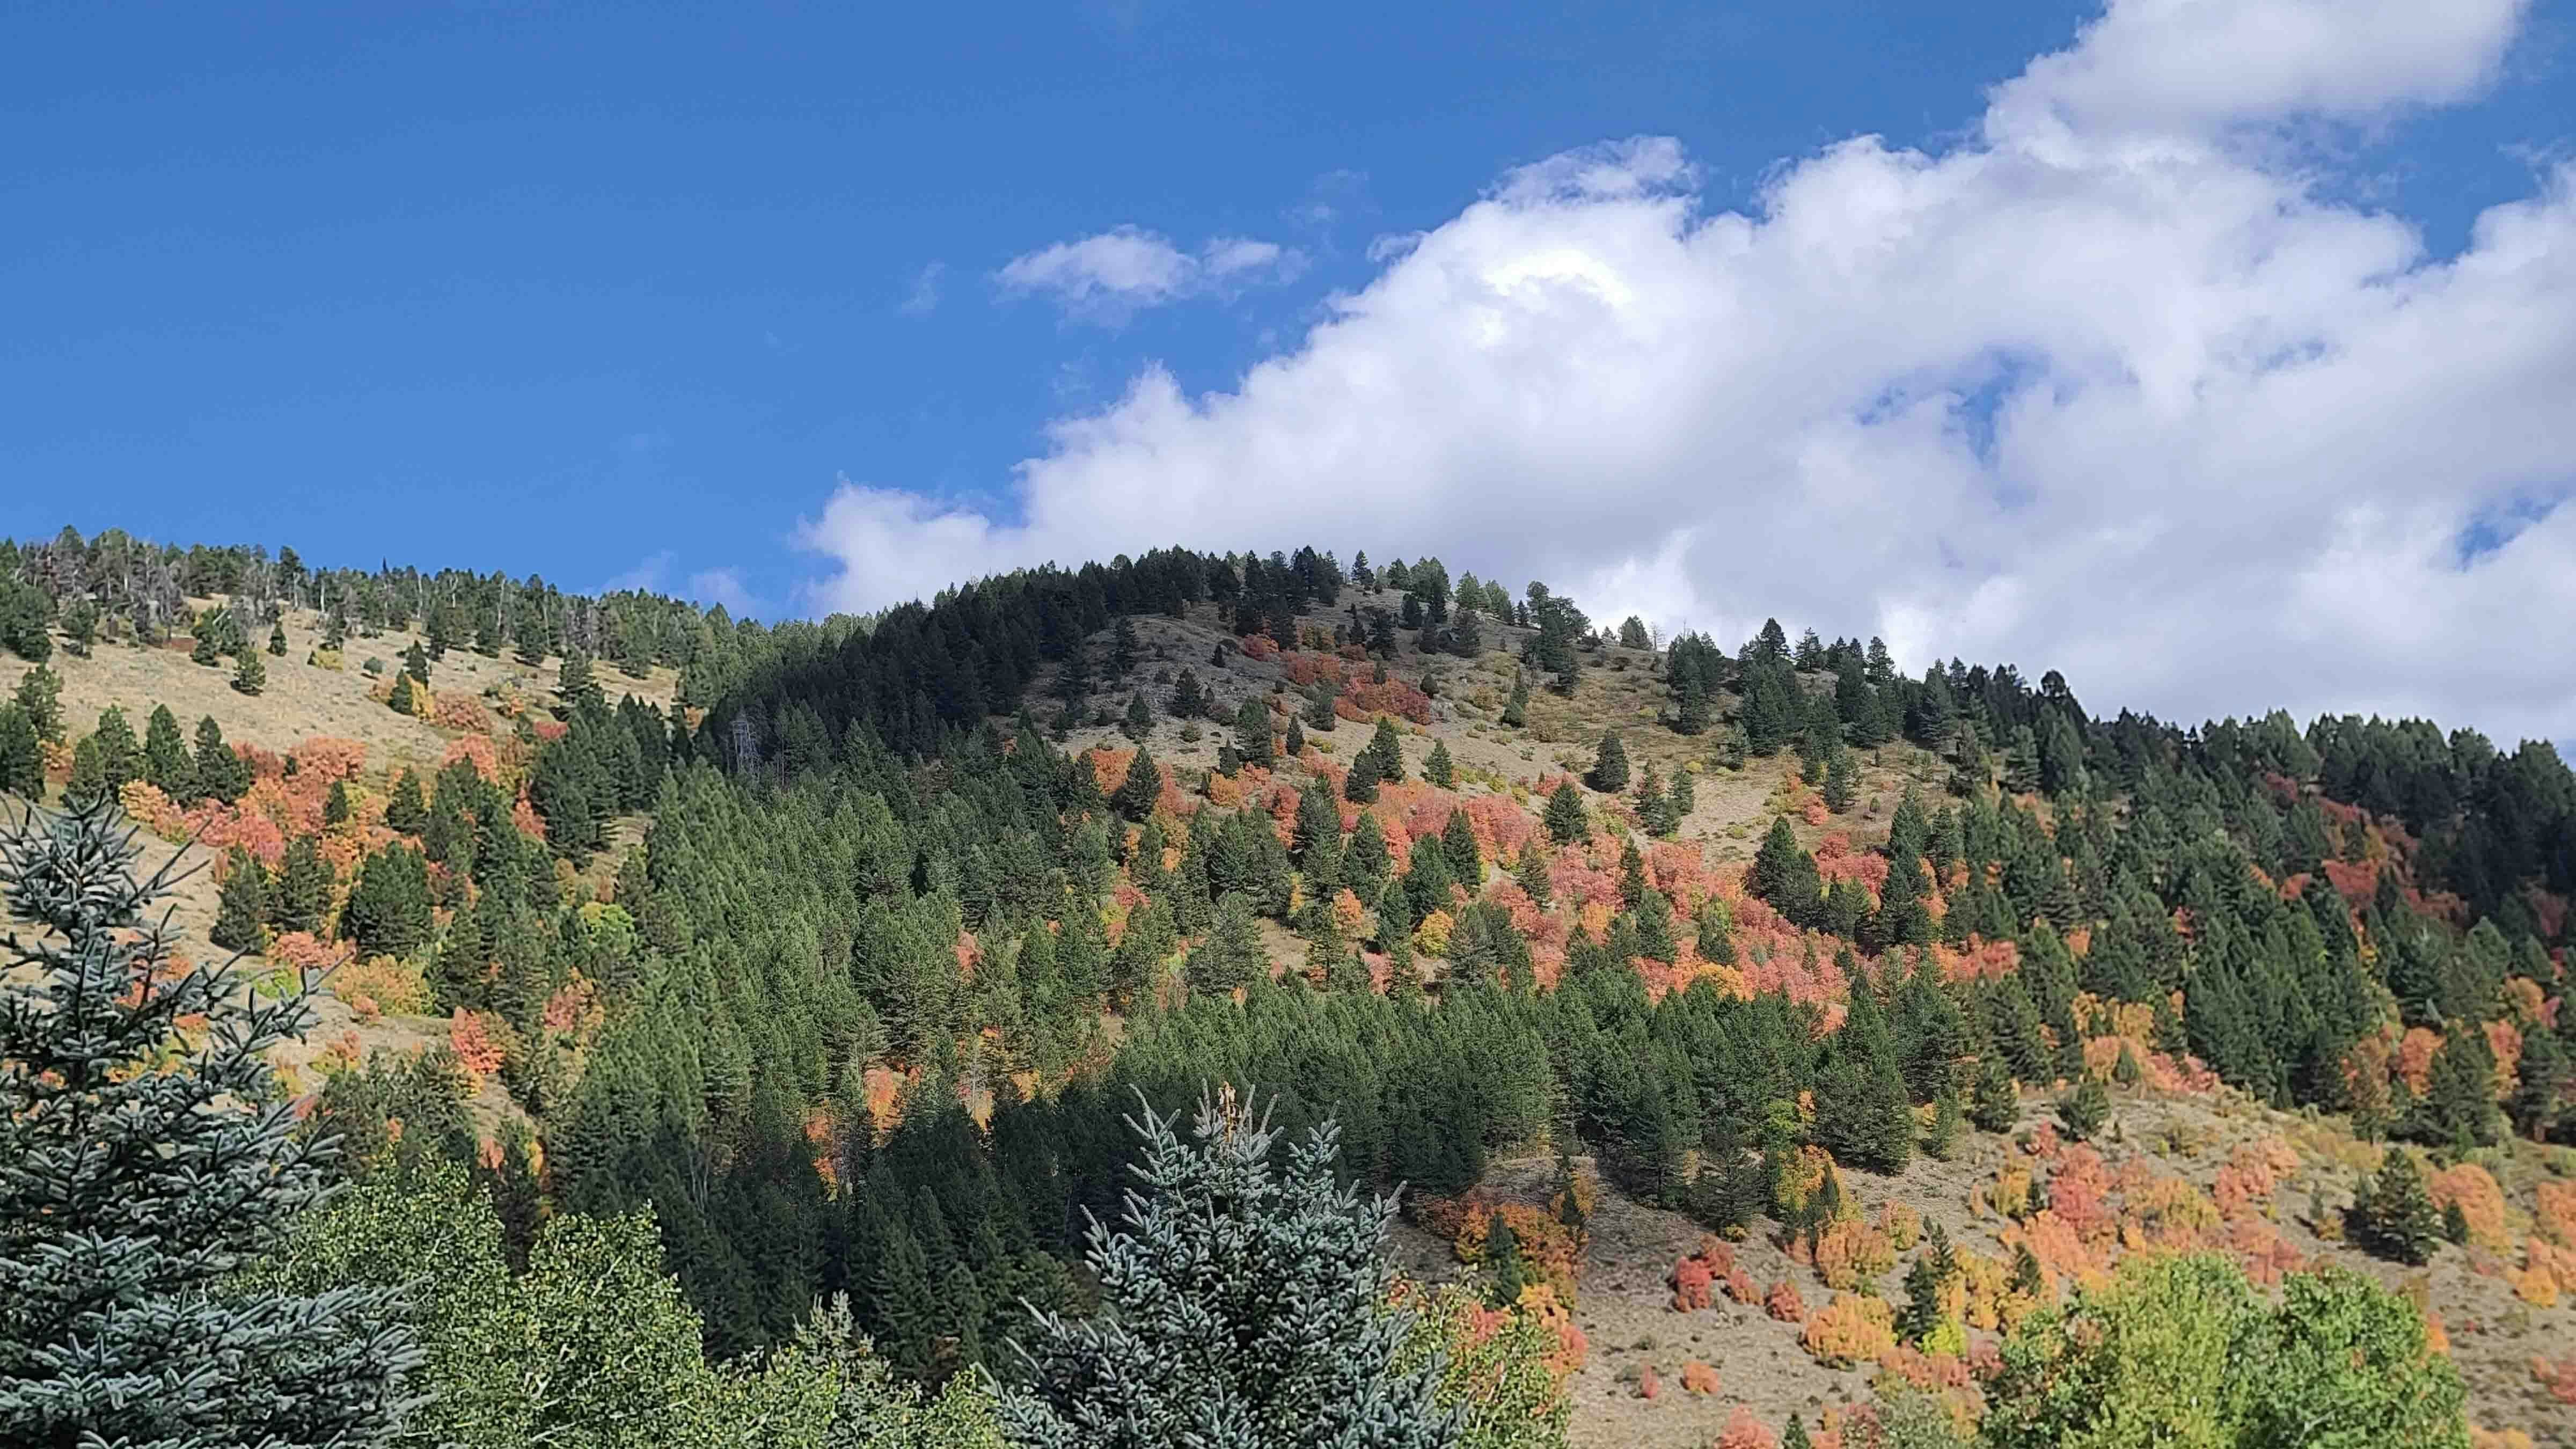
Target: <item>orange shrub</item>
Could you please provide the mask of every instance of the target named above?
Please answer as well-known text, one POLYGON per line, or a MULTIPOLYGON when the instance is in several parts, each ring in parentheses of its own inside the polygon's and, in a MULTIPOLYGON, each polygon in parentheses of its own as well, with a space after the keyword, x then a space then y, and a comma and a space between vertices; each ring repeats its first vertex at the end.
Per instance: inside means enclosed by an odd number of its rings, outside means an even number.
POLYGON ((1682 1369, 1680 1382, 1685 1392, 1697 1395, 1713 1395, 1719 1390, 1719 1377, 1715 1369, 1705 1363, 1695 1360, 1686 1361, 1682 1369))
POLYGON ((503 1050, 487 1029, 483 1015, 460 1008, 453 1011, 450 1021, 449 1040, 458 1060, 470 1079, 477 1083, 499 1071, 504 1059, 503 1050))
POLYGON ((2499 1249, 2507 1245, 2504 1198, 2498 1183, 2484 1168, 2470 1161, 2431 1174, 2427 1186, 2435 1206, 2443 1210, 2457 1203, 2469 1227, 2472 1242, 2499 1249))
POLYGON ((1777 1449, 1778 1441, 1771 1431, 1754 1418, 1749 1408, 1740 1403, 1735 1406, 1723 1431, 1715 1442, 1713 1449, 1777 1449))
POLYGON ((1838 1291, 1825 1308, 1807 1319, 1801 1335, 1802 1343, 1815 1358, 1829 1366, 1844 1367, 1866 1362, 1876 1362, 1895 1351, 1892 1307, 1881 1298, 1838 1291))
POLYGON ((2551 1397, 2561 1404, 2576 1405, 2576 1353, 2554 1363, 2536 1356, 2530 1361, 2533 1375, 2551 1397))
POLYGON ((1765 1294, 1764 1304, 1767 1315, 1776 1320, 1791 1323, 1800 1323, 1806 1318, 1806 1308, 1795 1287, 1784 1279, 1773 1283, 1765 1294))
POLYGON ((1886 1234, 1856 1219, 1845 1219, 1833 1224, 1818 1236, 1814 1248, 1814 1266, 1826 1285, 1839 1293, 1862 1291, 1893 1267, 1896 1254, 1886 1234))
POLYGON ((1650 1363, 1643 1368, 1637 1386, 1638 1397, 1651 1401, 1659 1396, 1661 1387, 1660 1380, 1653 1367, 1650 1363))

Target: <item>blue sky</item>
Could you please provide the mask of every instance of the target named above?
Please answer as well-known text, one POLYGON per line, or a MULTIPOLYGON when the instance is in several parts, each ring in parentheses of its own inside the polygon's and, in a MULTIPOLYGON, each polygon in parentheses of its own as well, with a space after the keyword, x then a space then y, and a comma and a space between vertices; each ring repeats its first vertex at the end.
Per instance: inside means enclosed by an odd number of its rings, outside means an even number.
MULTIPOLYGON (((1045 464, 1086 448, 1065 427, 1127 428, 1154 378, 1183 400, 1243 396, 1247 369, 1303 363, 1356 297, 1393 305, 1410 271, 1551 156, 1647 136, 1670 150, 1594 152, 1635 184, 1545 181, 1528 204, 1587 225, 1613 193, 1678 202, 1673 235, 1736 212, 1771 219, 1854 136, 1930 162, 1997 149, 1989 93, 2054 51, 2101 72, 2050 92, 2089 142, 2132 123, 2217 134, 2155 47, 2203 44, 2137 0, 2085 42, 2095 5, 1187 5, 1142 1, 925 14, 919 7, 14 7, 0 23, 0 125, 13 143, 0 190, 0 531, 119 526, 162 539, 291 542, 313 557, 534 570, 577 588, 624 578, 733 597, 771 615, 874 602, 938 576, 864 566, 891 555, 961 570, 1162 537, 1049 530, 1035 523, 1045 464), (1107 236, 1159 246, 1150 283, 1050 248, 1107 236), (853 536, 828 509, 878 499, 929 533, 853 536)), ((2338 50, 2286 31, 2274 72, 2214 57, 2230 166, 2323 211, 2400 228, 2414 251, 2356 276, 2438 267, 2467 248, 2482 209, 2546 195, 2576 114, 2565 4, 2462 0, 2459 28, 2416 34, 2373 0, 2249 0, 2247 11, 2365 10, 2386 45, 2338 50)), ((1608 602, 1708 624, 1805 606, 1821 625, 1900 632, 1922 601, 1881 596, 1836 618, 1819 597, 1756 600, 1687 560, 1714 524, 1620 551, 1539 545, 1547 518, 1520 514, 1450 545, 1433 520, 1389 509, 1388 545, 1492 553, 1495 569, 1552 570, 1608 602)), ((1990 501, 2019 517, 2050 494, 1996 419, 2066 378, 2000 337, 1935 352, 1874 384, 1877 397, 1949 395, 1990 501)), ((1290 468, 1267 486, 1318 491, 1310 519, 1247 513, 1241 537, 1183 509, 1173 529, 1195 544, 1370 546, 1372 511, 1290 468)), ((2504 465, 2462 500, 2449 551, 2475 561, 2498 519, 2544 519, 2563 480, 2504 465)), ((1948 638, 2117 654, 2118 641, 2015 633, 1958 601, 1921 627, 1948 638)), ((1997 582, 1997 553, 1960 544, 1973 516, 1927 524, 1920 551, 1997 582)), ((1461 487, 1555 451, 1534 439, 1519 454, 1426 460, 1461 487)), ((1666 476, 1634 515, 1749 482, 1666 476)), ((1102 485, 1132 498, 1183 485, 1144 469, 1102 485)), ((1645 466, 1610 439, 1575 437, 1603 469, 1645 466)), ((1533 478, 1578 509, 1585 471, 1533 478)))

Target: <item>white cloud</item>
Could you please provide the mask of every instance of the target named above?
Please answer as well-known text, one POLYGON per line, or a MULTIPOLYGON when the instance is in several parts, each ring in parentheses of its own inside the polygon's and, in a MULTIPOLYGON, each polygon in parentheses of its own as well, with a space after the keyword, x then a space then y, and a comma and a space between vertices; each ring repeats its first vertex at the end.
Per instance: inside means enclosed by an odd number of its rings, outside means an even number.
POLYGON ((1050 293, 1073 316, 1114 322, 1139 309, 1255 284, 1286 282, 1303 272, 1304 254, 1268 241, 1227 237, 1213 238, 1195 255, 1182 251, 1164 236, 1132 226, 1123 227, 1022 255, 1001 268, 995 278, 1006 294, 1050 293))
POLYGON ((1366 547, 1376 559, 1437 549, 1456 570, 1551 582, 1609 618, 1633 609, 1737 643, 1768 614, 1830 633, 1879 633, 1917 670, 1936 653, 2063 669, 2093 708, 2139 707, 2184 720, 2269 707, 2423 713, 2504 736, 2576 734, 2576 658, 2562 644, 2576 601, 2576 508, 2547 510, 2576 474, 2576 167, 2542 171, 2531 197, 2487 211, 2458 258, 2432 259, 2407 220, 2328 199, 2315 173, 2266 140, 2321 119, 2370 124, 2398 107, 2463 102, 2494 73, 2525 9, 2520 0, 2372 3, 2367 0, 2118 0, 2073 45, 1995 89, 1974 140, 1931 155, 1857 137, 1780 170, 1752 212, 1707 214, 1680 146, 1654 138, 1571 152, 1506 176, 1478 204, 1381 258, 1375 279, 1229 390, 1193 397, 1150 367, 1110 407, 1058 420, 1016 475, 1011 508, 979 512, 847 482, 801 536, 842 565, 817 596, 832 607, 864 608, 1021 563, 1103 557, 1159 544, 1366 547))
POLYGON ((601 585, 600 593, 609 593, 625 591, 658 592, 662 586, 674 557, 671 550, 661 550, 641 560, 633 567, 609 579, 601 585))
POLYGON ((692 574, 688 582, 687 596, 704 605, 721 605, 735 618, 762 613, 762 605, 744 583, 736 569, 725 567, 700 571, 692 574))
POLYGON ((897 310, 905 316, 924 316, 936 309, 942 299, 947 268, 946 263, 934 260, 926 265, 917 273, 909 290, 897 310))

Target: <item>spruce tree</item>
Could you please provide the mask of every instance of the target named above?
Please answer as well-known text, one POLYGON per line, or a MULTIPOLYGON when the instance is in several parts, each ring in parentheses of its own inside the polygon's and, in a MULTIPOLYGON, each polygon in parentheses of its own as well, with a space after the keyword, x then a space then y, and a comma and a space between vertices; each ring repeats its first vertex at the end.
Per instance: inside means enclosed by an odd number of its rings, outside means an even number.
POLYGON ((232 1279, 327 1193, 337 1140, 297 1131, 297 1113, 268 1066, 267 1051, 308 1028, 313 979, 276 1001, 237 988, 227 964, 170 970, 171 938, 151 907, 171 889, 171 869, 137 879, 133 834, 104 802, 64 815, 31 811, 0 836, 0 878, 12 918, 32 933, 11 936, 16 969, 0 973, 0 1404, 0 1443, 203 1449, 255 1444, 275 1449, 379 1442, 401 1414, 402 1379, 420 1361, 387 1292, 351 1286, 298 1295, 232 1279))
POLYGON ((352 817, 354 809, 345 778, 333 781, 325 797, 322 819, 325 828, 335 827, 349 821, 352 817))
POLYGON ((316 837, 300 834, 288 843, 271 901, 271 920, 281 932, 319 933, 329 906, 332 878, 330 867, 320 856, 316 837))
POLYGON ((420 781, 413 770, 406 768, 397 776, 391 789, 385 814, 385 825, 400 833, 417 835, 426 824, 429 812, 420 781))
POLYGON ((1153 715, 1143 693, 1139 692, 1131 693, 1120 730, 1131 739, 1141 742, 1151 733, 1153 715))
POLYGON ((1969 1119, 1979 1130, 1996 1133, 2008 1132, 2018 1120, 2019 1103, 2013 1076, 1999 1057, 1989 1054, 1982 1065, 1968 1113, 1969 1119))
MULTIPOLYGON (((404 664, 402 675, 413 679, 425 688, 431 684, 431 663, 424 648, 419 640, 415 639, 407 646, 403 656, 404 664)), ((567 696, 566 703, 572 703, 571 699, 567 696)), ((566 664, 571 662, 568 657, 566 664)))
POLYGON ((1245 763, 1267 768, 1275 761, 1269 710, 1265 699, 1257 694, 1245 698, 1235 717, 1236 750, 1245 763))
MULTIPOLYGON (((574 648, 565 654, 558 668, 557 695, 566 710, 575 711, 605 705, 604 693, 596 681, 593 661, 587 653, 574 648)), ((425 672, 419 676, 425 686, 427 681, 425 672)))
POLYGON ((2110 1117, 2110 1099, 2100 1077, 2088 1072, 2059 1105, 2059 1120, 2069 1136, 2078 1141, 2089 1140, 2102 1132, 2110 1117))
POLYGON ((1140 822, 1151 814, 1159 797, 1162 780, 1160 767, 1152 760, 1148 747, 1140 745, 1125 778, 1109 798, 1108 806, 1126 819, 1140 822))
POLYGON ((253 776, 250 765, 226 743, 219 724, 210 715, 202 717, 195 731, 195 785, 200 796, 230 803, 239 799, 249 789, 253 776))
POLYGON ((1567 781, 1551 793, 1543 818, 1543 823, 1551 841, 1559 846, 1588 840, 1590 832, 1579 790, 1567 781))
POLYGON ((2420 1265, 2430 1261, 2442 1239, 2442 1219, 2433 1204, 2423 1174, 2410 1150, 2392 1146, 2355 1206, 2365 1244, 2381 1254, 2406 1263, 2420 1265))
POLYGON ((1526 716, 1530 693, 1526 670, 1516 674, 1512 691, 1500 715, 1500 722, 1507 727, 1516 729, 1526 727, 1526 716))
POLYGON ((273 621, 266 648, 269 655, 283 657, 287 652, 288 644, 281 620, 273 621))
POLYGON ((1365 1198, 1335 1180, 1339 1133, 1330 1121, 1274 1161, 1275 1128, 1234 1103, 1230 1093, 1200 1107, 1186 1142, 1172 1120, 1144 1106, 1133 1124, 1144 1145, 1136 1170, 1143 1189, 1129 1195, 1118 1232, 1094 1221, 1086 1255, 1100 1287, 1101 1313, 1085 1322, 1042 1312, 1018 1352, 1026 1387, 1003 1390, 999 1417, 1014 1443, 1046 1449, 1157 1449, 1191 1443, 1265 1449, 1324 1444, 1420 1449, 1461 1443, 1458 1415, 1435 1402, 1441 1362, 1412 1363, 1402 1352, 1412 1321, 1385 1306, 1390 1277, 1383 1246, 1396 1209, 1392 1198, 1365 1198))
POLYGON ((0 792, 13 793, 30 802, 41 798, 45 785, 43 751, 34 726, 23 709, 14 703, 0 703, 0 792))
POLYGON ((12 699, 40 741, 60 744, 63 740, 64 718, 60 702, 61 678, 40 663, 29 669, 20 679, 12 699))
POLYGON ((1345 777, 1343 793, 1345 799, 1362 804, 1374 802, 1378 795, 1379 773, 1375 756, 1365 749, 1353 762, 1345 777))
POLYGON ((1427 781, 1443 789, 1455 788, 1454 763, 1444 740, 1436 742, 1424 765, 1424 774, 1427 781))
POLYGON ((1381 715, 1370 743, 1364 751, 1374 762, 1376 780, 1382 783, 1401 783, 1407 778, 1401 751, 1400 739, 1391 720, 1381 715))
POLYGON ((149 718, 143 748, 143 778, 174 801, 185 803, 195 799, 195 767, 175 717, 166 704, 156 706, 149 718))
POLYGON ((258 653, 245 649, 236 657, 236 666, 231 684, 236 691, 248 696, 257 696, 264 691, 267 680, 266 666, 258 653))
POLYGON ((209 934, 213 944, 228 950, 246 952, 259 950, 263 944, 262 928, 269 914, 269 896, 265 866, 237 847, 230 854, 220 892, 218 916, 209 934))
POLYGON ((418 849, 398 842, 367 858, 344 911, 343 928, 364 955, 406 955, 427 941, 433 922, 425 862, 418 849))
POLYGON ((1847 812, 1855 801, 1858 779, 1857 767, 1852 750, 1838 746, 1831 753, 1827 762, 1821 794, 1828 809, 1838 814, 1847 812))
POLYGON ((1599 745, 1594 766, 1587 776, 1586 783, 1596 790, 1606 794, 1616 794, 1625 790, 1630 780, 1630 765, 1619 734, 1614 730, 1604 734, 1599 745))

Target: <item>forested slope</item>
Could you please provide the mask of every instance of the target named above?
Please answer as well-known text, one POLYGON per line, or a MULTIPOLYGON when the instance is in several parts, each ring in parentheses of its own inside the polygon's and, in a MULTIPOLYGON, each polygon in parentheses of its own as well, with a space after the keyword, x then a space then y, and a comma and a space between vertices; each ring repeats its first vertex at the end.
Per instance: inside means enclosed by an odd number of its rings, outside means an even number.
POLYGON ((1872 1384, 1991 1436, 2050 1433, 2018 1365, 2055 1303, 2151 1248, 2211 1250, 2262 1284, 2314 1263, 2437 1260, 2416 1304, 2471 1378, 2473 1421, 2567 1433, 2576 1234, 2563 950, 2576 844, 2576 783, 2550 748, 2385 721, 2171 723, 2089 713, 2055 672, 1895 662, 1880 644, 1764 631, 1739 646, 1595 626, 1564 596, 1358 556, 1156 554, 978 582, 875 618, 768 629, 639 595, 590 600, 471 574, 316 573, 243 550, 153 551, 116 538, 60 540, 1 559, 0 645, 55 657, 0 713, 0 785, 53 799, 116 794, 139 819, 224 852, 213 932, 279 963, 352 955, 336 986, 356 1022, 403 1029, 308 1064, 313 1122, 348 1136, 357 1165, 448 1157, 491 1204, 508 1258, 524 1267, 547 1219, 644 1210, 717 1358, 791 1344, 820 1297, 842 1293, 885 1367, 931 1384, 1011 1363, 1028 1304, 1080 1313, 1099 1286, 1076 1260, 1131 1184, 1138 1100, 1172 1112, 1224 1081, 1292 1135, 1334 1121, 1345 1174, 1411 1192, 1409 1215, 1607 1432, 1627 1442, 1755 1442, 1819 1396, 1840 1432, 1864 1433, 1872 1384), (106 657, 183 635, 238 694, 285 658, 418 736, 308 741, 68 717, 59 706, 106 657), (1681 1363, 1598 1335, 1644 1266, 1649 1308, 1782 1335, 1814 1379, 1681 1363), (1713 1235, 1683 1262, 1609 1259, 1660 1211, 1713 1235))

